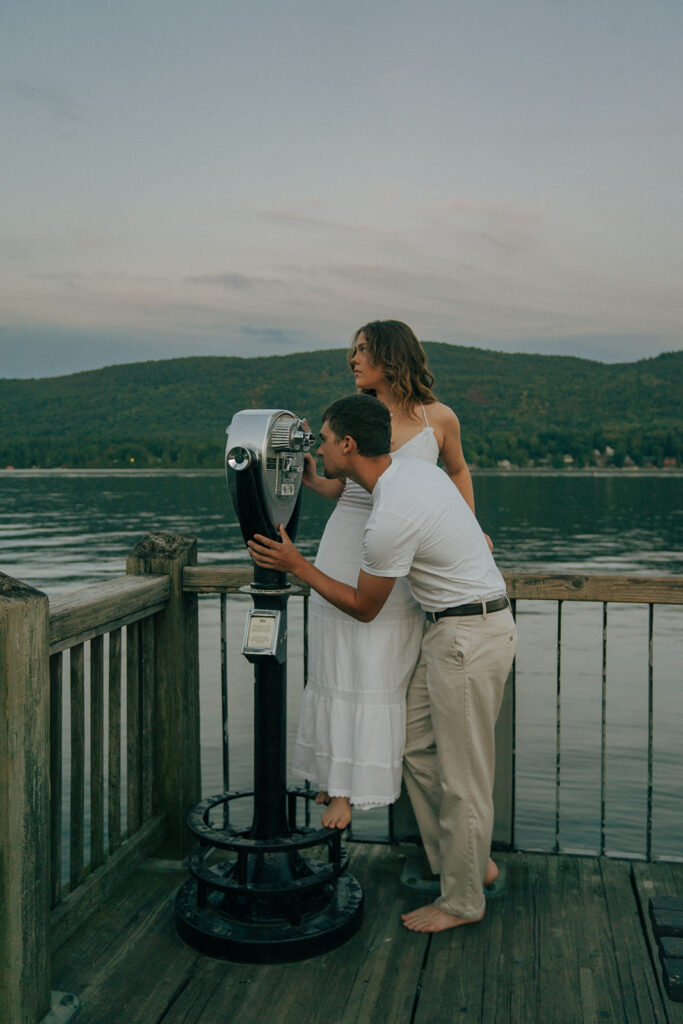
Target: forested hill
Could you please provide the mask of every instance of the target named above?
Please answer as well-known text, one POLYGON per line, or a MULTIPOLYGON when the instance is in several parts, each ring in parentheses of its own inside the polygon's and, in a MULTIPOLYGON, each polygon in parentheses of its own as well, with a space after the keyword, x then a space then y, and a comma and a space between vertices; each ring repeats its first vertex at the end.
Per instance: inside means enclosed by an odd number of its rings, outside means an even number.
MULTIPOLYGON (((324 351, 262 358, 195 357, 120 365, 56 378, 0 381, 0 466, 29 467, 221 466, 225 431, 234 412, 243 408, 287 408, 309 419, 313 430, 319 426, 321 410, 333 399, 354 391, 343 350, 324 351)), ((681 464, 682 438, 683 351, 631 363, 607 364, 571 357, 513 354, 427 342, 425 346, 440 399, 455 409, 461 421, 464 449, 469 462, 481 466, 494 466, 504 459, 516 465, 611 464, 681 464)))

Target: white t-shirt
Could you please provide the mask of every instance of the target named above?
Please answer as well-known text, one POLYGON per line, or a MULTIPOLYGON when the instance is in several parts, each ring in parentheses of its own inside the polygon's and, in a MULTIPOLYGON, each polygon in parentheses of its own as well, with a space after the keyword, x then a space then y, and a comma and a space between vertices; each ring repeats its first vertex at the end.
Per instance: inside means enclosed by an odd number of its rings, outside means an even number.
POLYGON ((361 569, 369 574, 382 577, 406 577, 414 598, 427 612, 502 596, 506 590, 505 582, 495 563, 477 520, 457 488, 443 470, 420 459, 402 458, 393 461, 379 479, 372 493, 372 509, 364 532, 361 569))

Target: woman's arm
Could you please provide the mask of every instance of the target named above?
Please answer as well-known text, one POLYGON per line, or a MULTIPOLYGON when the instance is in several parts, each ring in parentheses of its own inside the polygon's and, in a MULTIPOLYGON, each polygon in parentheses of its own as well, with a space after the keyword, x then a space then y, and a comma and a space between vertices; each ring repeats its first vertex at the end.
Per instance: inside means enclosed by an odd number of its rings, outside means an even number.
POLYGON ((328 479, 317 474, 316 461, 310 453, 305 453, 304 458, 305 462, 302 480, 303 485, 320 495, 331 500, 337 500, 340 496, 344 487, 344 480, 332 479, 328 479))
MULTIPOLYGON (((473 485, 469 469, 463 453, 459 420, 453 410, 441 403, 437 403, 427 407, 429 411, 428 415, 435 433, 439 447, 439 455, 445 470, 458 489, 472 511, 475 512, 473 485)), ((485 537, 490 550, 493 550, 493 543, 486 532, 485 537)))
POLYGON ((428 407, 428 416, 434 429, 439 449, 439 455, 446 472, 455 484, 470 508, 474 512, 475 506, 472 480, 462 448, 460 426, 457 416, 450 408, 440 403, 428 407))

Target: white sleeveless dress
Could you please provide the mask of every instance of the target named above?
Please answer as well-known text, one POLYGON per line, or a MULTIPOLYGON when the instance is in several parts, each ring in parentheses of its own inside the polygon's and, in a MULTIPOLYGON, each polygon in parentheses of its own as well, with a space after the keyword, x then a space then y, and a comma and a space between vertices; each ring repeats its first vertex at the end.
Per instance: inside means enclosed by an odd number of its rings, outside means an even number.
MULTIPOLYGON (((356 808, 365 809, 395 802, 400 792, 405 731, 405 698, 408 683, 418 658, 425 616, 410 594, 405 578, 399 578, 379 615, 370 623, 357 622, 311 591, 309 627, 309 676, 303 699, 291 771, 334 796, 347 796, 356 808)), ((372 506, 369 493, 349 479, 323 532, 315 564, 329 576, 355 587, 361 563, 363 531, 372 506)), ((427 426, 393 454, 393 458, 410 457, 424 458, 436 465, 439 447, 431 427, 427 426)))

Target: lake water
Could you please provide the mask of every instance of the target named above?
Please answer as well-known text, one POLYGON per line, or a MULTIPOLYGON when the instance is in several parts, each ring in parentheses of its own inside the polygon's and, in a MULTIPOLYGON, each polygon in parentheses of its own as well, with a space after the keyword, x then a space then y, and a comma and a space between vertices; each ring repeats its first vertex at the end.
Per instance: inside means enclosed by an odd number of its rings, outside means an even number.
MULTIPOLYGON (((200 563, 247 562, 222 473, 201 471, 0 471, 0 570, 45 591, 50 596, 123 573, 125 556, 146 531, 164 530, 198 536, 200 563)), ((683 575, 683 475, 676 473, 482 473, 474 475, 478 517, 493 540, 500 569, 629 575, 683 575)), ((637 854, 644 852, 647 775, 647 606, 609 605, 607 725, 607 848, 637 854)), ((562 746, 561 844, 564 848, 591 851, 599 846, 602 614, 600 605, 564 603, 562 617, 562 746)), ((556 604, 541 602, 518 603, 520 640, 517 664, 517 843, 526 848, 549 848, 553 845, 555 808, 556 604)), ((657 856, 683 856, 683 829, 676 804, 683 789, 683 759, 679 753, 683 729, 681 608, 659 607, 655 609, 653 850, 657 856)), ((217 598, 200 599, 203 792, 207 795, 221 790, 220 725, 219 611, 217 598)), ((229 598, 231 785, 247 788, 251 781, 251 668, 238 652, 249 598, 229 598)), ((290 600, 289 737, 295 731, 301 690, 302 605, 290 600)), ((313 555, 331 507, 305 492, 298 541, 305 554, 313 555)), ((385 817, 372 812, 356 817, 356 833, 371 835, 382 828, 385 817)))

